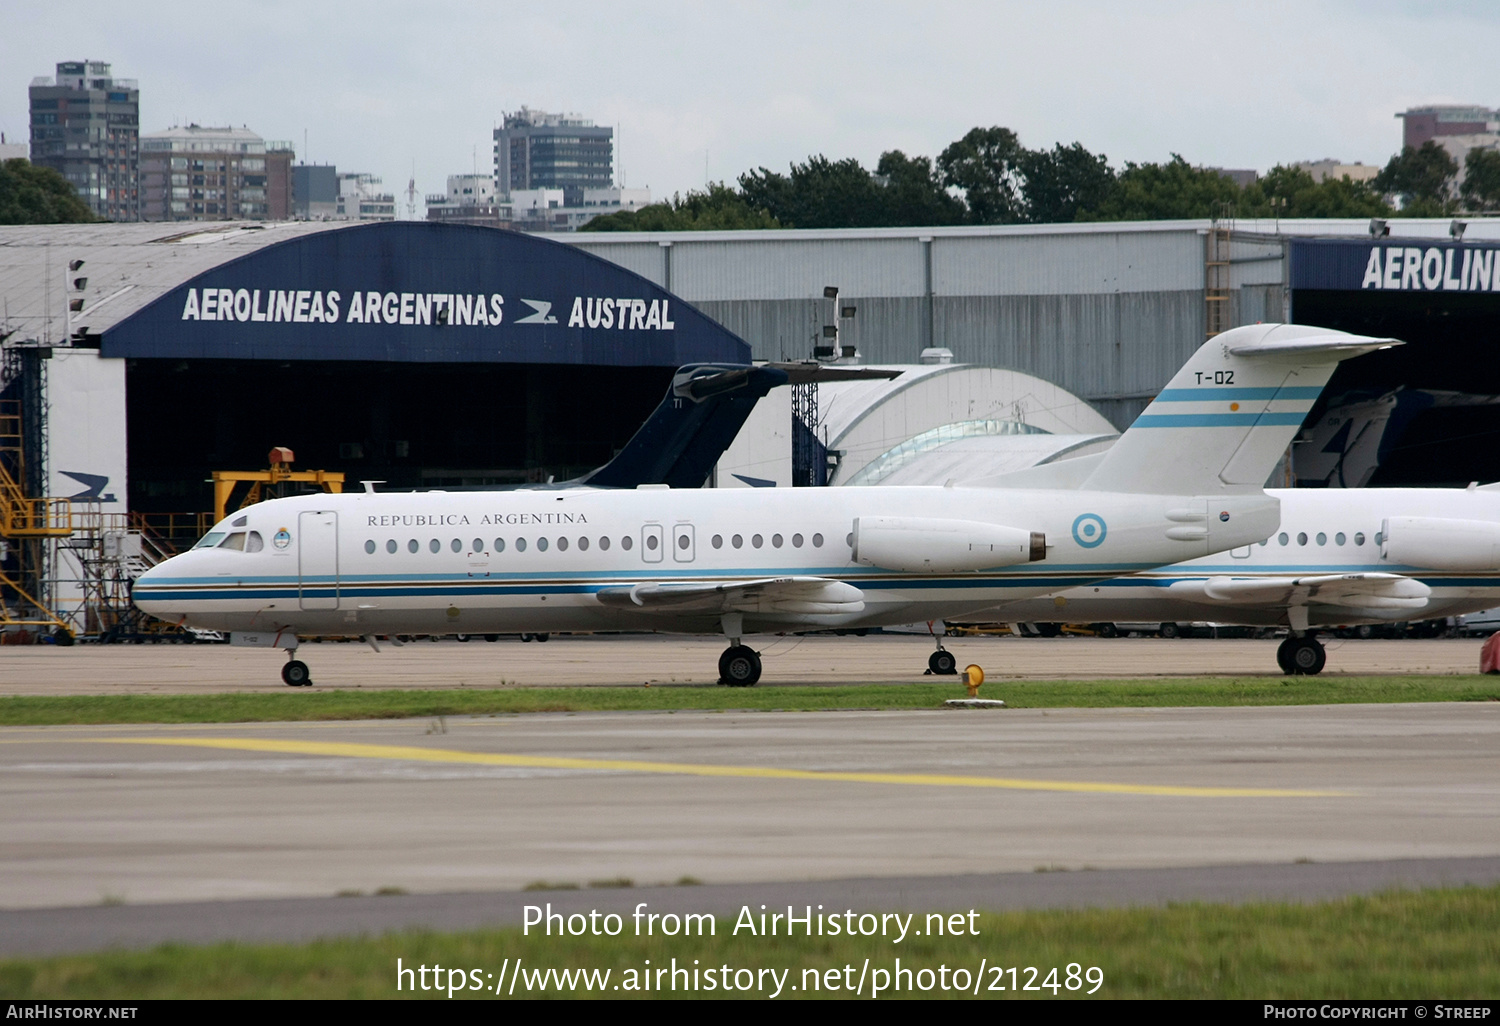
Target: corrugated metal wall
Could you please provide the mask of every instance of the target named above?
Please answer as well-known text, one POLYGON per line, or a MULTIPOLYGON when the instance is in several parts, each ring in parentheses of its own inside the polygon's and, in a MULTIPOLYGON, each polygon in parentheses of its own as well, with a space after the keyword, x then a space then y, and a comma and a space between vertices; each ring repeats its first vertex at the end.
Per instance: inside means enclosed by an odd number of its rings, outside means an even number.
MULTIPOLYGON (((800 232, 668 233, 658 237, 580 236, 567 240, 664 285, 749 342, 756 359, 805 359, 830 312, 822 287, 839 286, 841 306, 855 306, 857 316, 841 323, 844 344, 855 344, 867 363, 913 362, 929 344, 950 348, 958 361, 1012 368, 1039 376, 1087 399, 1118 428, 1126 427, 1206 337, 1204 225, 1183 223, 1120 226, 800 232)), ((1273 259, 1280 243, 1236 240, 1232 324, 1281 319, 1283 264, 1273 259)))

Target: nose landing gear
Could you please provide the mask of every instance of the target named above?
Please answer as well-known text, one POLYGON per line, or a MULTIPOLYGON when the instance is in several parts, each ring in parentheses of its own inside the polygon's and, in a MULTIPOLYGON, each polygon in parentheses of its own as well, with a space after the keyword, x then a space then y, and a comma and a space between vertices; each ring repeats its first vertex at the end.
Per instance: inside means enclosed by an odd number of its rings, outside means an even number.
MULTIPOLYGON (((295 658, 291 658, 282 668, 281 675, 285 684, 292 687, 311 686, 310 671, 307 664, 295 658)), ((289 656, 294 655, 294 650, 289 650, 289 656)))

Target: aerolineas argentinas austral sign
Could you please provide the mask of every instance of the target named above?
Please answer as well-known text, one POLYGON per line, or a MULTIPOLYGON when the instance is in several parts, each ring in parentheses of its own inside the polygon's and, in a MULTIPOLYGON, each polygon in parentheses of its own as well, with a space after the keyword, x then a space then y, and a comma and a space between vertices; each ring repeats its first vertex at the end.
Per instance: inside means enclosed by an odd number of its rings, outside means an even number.
POLYGON ((1500 293, 1500 247, 1492 243, 1439 242, 1423 239, 1337 240, 1313 240, 1293 239, 1291 245, 1290 283, 1293 289, 1399 292, 1500 293))
POLYGON ((218 264, 181 283, 101 332, 100 351, 104 357, 130 358, 487 363, 546 365, 675 367, 695 362, 748 363, 751 349, 743 340, 647 277, 572 245, 503 230, 419 222, 389 222, 308 232, 218 264))
POLYGON ((1407 245, 1371 245, 1360 289, 1416 291, 1500 291, 1500 260, 1496 259, 1496 250, 1484 248, 1407 245))
MULTIPOLYGON (((504 323, 506 308, 503 294, 355 291, 346 298, 337 290, 308 290, 254 289, 244 288, 188 288, 180 317, 184 321, 213 321, 411 325, 495 326, 504 323)), ((579 297, 573 299, 566 326, 609 330, 674 331, 670 300, 627 297, 579 297)), ((550 301, 521 298, 522 312, 514 324, 558 324, 550 301)))

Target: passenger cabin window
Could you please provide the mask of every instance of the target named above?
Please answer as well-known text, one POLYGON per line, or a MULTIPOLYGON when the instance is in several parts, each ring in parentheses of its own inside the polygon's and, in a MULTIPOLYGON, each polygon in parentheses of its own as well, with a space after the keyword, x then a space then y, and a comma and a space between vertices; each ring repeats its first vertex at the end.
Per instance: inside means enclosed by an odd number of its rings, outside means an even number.
POLYGON ((1365 543, 1365 535, 1361 532, 1356 532, 1354 536, 1354 544, 1357 546, 1363 546, 1365 543))
POLYGON ((1336 546, 1343 546, 1346 542, 1346 536, 1342 531, 1335 534, 1334 538, 1336 546))
POLYGON ((373 554, 376 550, 376 543, 372 540, 367 540, 364 547, 367 554, 373 554))

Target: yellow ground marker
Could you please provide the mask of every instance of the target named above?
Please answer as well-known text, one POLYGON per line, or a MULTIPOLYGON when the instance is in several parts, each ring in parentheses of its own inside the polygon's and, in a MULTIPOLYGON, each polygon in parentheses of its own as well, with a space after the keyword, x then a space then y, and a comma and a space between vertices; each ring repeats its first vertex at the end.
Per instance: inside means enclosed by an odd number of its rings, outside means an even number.
POLYGON ((98 738, 97 743, 169 745, 259 752, 531 768, 652 773, 712 777, 823 781, 1063 792, 1192 797, 1343 797, 1348 793, 1333 791, 1178 786, 1076 781, 1060 781, 952 775, 804 770, 782 768, 522 755, 408 746, 248 738, 98 738))

